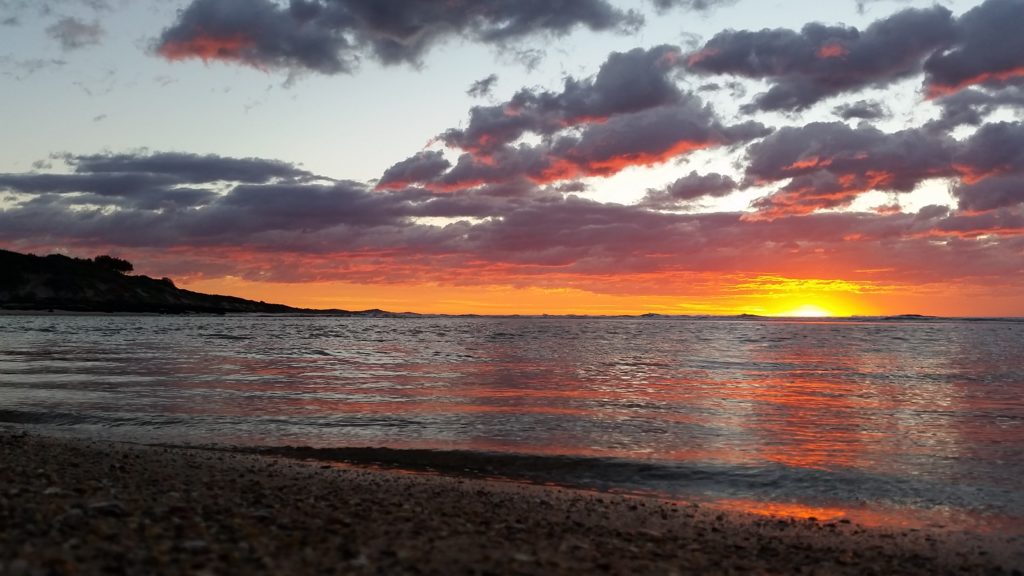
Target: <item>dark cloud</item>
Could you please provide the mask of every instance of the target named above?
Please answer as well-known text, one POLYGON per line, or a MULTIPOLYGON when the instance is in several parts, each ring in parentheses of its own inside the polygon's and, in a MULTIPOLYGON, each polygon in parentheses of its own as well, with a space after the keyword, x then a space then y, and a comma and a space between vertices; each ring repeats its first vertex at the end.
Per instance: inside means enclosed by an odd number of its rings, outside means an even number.
POLYGON ((257 185, 245 184, 237 186, 218 200, 203 220, 217 228, 227 221, 235 222, 235 233, 249 233, 270 230, 319 230, 339 225, 374 226, 395 223, 402 215, 398 197, 370 193, 363 185, 352 182, 340 182, 325 185, 315 184, 279 184, 257 185))
POLYGON ((73 172, 0 174, 0 189, 12 194, 16 205, 0 214, 0 224, 7 238, 30 231, 84 238, 103 238, 107 242, 132 246, 166 246, 181 243, 200 244, 245 243, 260 242, 265 236, 287 232, 299 234, 333 227, 356 228, 399 224, 406 216, 408 203, 403 196, 377 194, 360 183, 327 180, 283 162, 250 158, 241 159, 173 153, 57 157, 73 172))
POLYGON ((750 146, 746 171, 749 184, 767 184, 792 179, 778 192, 758 200, 755 204, 763 216, 775 217, 781 214, 806 214, 819 209, 846 206, 860 194, 872 190, 895 192, 909 192, 926 179, 956 176, 952 161, 959 149, 959 143, 947 136, 938 136, 923 130, 911 129, 889 134, 863 124, 854 129, 842 122, 814 123, 801 127, 785 127, 765 139, 750 146))
POLYGON ((722 83, 713 82, 704 84, 698 87, 698 92, 707 92, 723 90, 728 90, 730 98, 739 99, 745 97, 747 93, 747 89, 741 82, 735 81, 730 81, 722 83))
POLYGON ((748 149, 747 185, 764 185, 787 181, 778 191, 757 200, 754 204, 761 217, 811 213, 817 210, 847 206, 862 193, 872 190, 891 192, 909 192, 926 179, 954 178, 952 190, 961 210, 978 212, 1016 206, 1024 202, 1024 122, 1000 122, 982 125, 972 136, 960 141, 926 128, 887 133, 863 124, 854 129, 843 123, 813 123, 803 127, 785 127, 748 149))
POLYGON ((800 127, 785 127, 749 148, 748 157, 747 176, 758 183, 767 183, 822 171, 828 171, 841 176, 854 176, 868 178, 882 190, 910 191, 924 178, 947 175, 952 157, 956 150, 956 142, 948 137, 936 137, 920 130, 910 129, 890 134, 866 125, 855 127, 839 122, 825 123, 817 122, 800 127))
POLYGON ((672 207, 707 197, 720 197, 725 196, 738 189, 738 184, 731 178, 717 173, 699 174, 694 170, 688 175, 680 178, 663 189, 658 190, 650 189, 640 203, 641 205, 656 208, 672 207))
POLYGON ((952 190, 962 210, 983 211, 1012 206, 1024 203, 1024 123, 1001 123, 983 125, 976 133, 966 140, 961 151, 954 159, 954 165, 960 176, 960 183, 952 190))
POLYGON ((495 74, 490 74, 490 75, 482 79, 473 82, 466 92, 467 95, 478 98, 490 96, 494 86, 498 80, 498 76, 495 74))
POLYGON ((628 167, 656 165, 696 150, 725 145, 733 145, 766 135, 770 131, 759 123, 749 122, 732 126, 723 125, 708 106, 695 96, 686 94, 680 102, 626 114, 613 115, 604 121, 591 123, 579 130, 563 132, 537 145, 502 146, 483 154, 463 153, 452 169, 427 185, 445 189, 454 189, 526 178, 538 184, 596 176, 610 176, 628 167))
POLYGON ((976 238, 983 235, 1004 234, 1016 236, 1024 233, 1024 210, 1003 208, 982 213, 957 213, 936 221, 934 227, 928 230, 927 234, 935 236, 950 236, 966 238, 976 238))
POLYGON ((186 153, 158 153, 154 154, 117 154, 61 156, 78 174, 142 174, 167 176, 183 183, 210 183, 219 181, 253 183, 265 183, 280 179, 305 180, 314 177, 311 173, 284 162, 257 158, 228 158, 215 155, 202 155, 186 153))
POLYGON ((108 174, 0 174, 0 187, 12 192, 27 194, 66 194, 83 193, 100 196, 123 197, 147 194, 155 190, 165 190, 175 185, 176 179, 164 175, 141 173, 112 173, 108 174))
POLYGON ((993 89, 983 88, 968 88, 933 100, 941 110, 940 118, 927 124, 929 129, 947 131, 962 125, 980 126, 988 115, 1002 108, 1024 110, 1024 80, 993 89))
POLYGON ((857 119, 868 120, 874 120, 888 117, 891 113, 885 105, 876 101, 859 100, 857 102, 842 104, 833 108, 833 113, 845 120, 857 119))
POLYGON ((930 96, 935 97, 951 93, 972 85, 998 83, 1011 79, 1024 77, 1024 35, 1019 31, 1024 20, 1024 0, 987 0, 959 17, 956 26, 956 41, 949 49, 932 54, 923 65, 927 75, 926 86, 930 96))
POLYGON ((543 135, 551 135, 569 126, 606 119, 612 115, 638 111, 681 101, 682 94, 670 75, 679 63, 679 48, 672 46, 659 46, 646 50, 638 48, 625 53, 612 52, 594 77, 580 80, 568 77, 561 92, 520 90, 509 101, 493 106, 476 106, 471 109, 467 128, 448 130, 439 137, 450 146, 485 154, 498 147, 514 142, 528 132, 543 135))
POLYGON ((663 11, 678 7, 700 11, 704 11, 719 6, 735 4, 736 0, 651 0, 652 3, 658 10, 663 11))
POLYGON ((643 21, 635 11, 624 12, 615 8, 605 0, 581 0, 570 2, 552 2, 545 0, 292 0, 287 8, 267 0, 193 0, 174 24, 162 33, 156 50, 167 59, 195 58, 230 61, 262 68, 304 69, 329 74, 352 71, 363 57, 370 56, 386 64, 408 63, 419 64, 426 53, 438 43, 458 38, 500 47, 540 34, 562 35, 582 26, 596 31, 634 29, 643 21))
POLYGON ((447 130, 438 137, 441 142, 464 151, 450 170, 443 171, 447 163, 438 153, 420 154, 394 165, 381 179, 379 187, 400 188, 415 184, 446 191, 525 180, 539 185, 596 176, 610 176, 632 166, 652 166, 696 150, 717 146, 730 146, 764 136, 771 131, 759 123, 750 121, 731 126, 721 123, 710 106, 692 93, 682 93, 673 77, 680 63, 680 51, 672 45, 610 54, 595 76, 583 79, 567 78, 560 92, 521 89, 510 100, 497 105, 472 107, 467 127, 447 130), (528 134, 542 137, 537 144, 515 143, 528 134))
MULTIPOLYGON (((293 179, 274 177, 255 183, 228 180, 241 172, 231 167, 218 176, 183 163, 155 163, 160 154, 139 154, 139 174, 152 179, 132 188, 109 184, 109 177, 131 172, 102 172, 104 162, 84 162, 81 173, 51 172, 3 175, 0 188, 12 195, 0 216, 0 241, 6 246, 55 245, 95 250, 113 246, 158 260, 172 251, 176 273, 193 273, 203 269, 255 279, 289 281, 337 279, 368 282, 427 281, 488 283, 490 273, 500 283, 573 285, 602 291, 617 283, 638 291, 645 274, 657 271, 659 284, 672 274, 718 272, 762 274, 768 261, 776 274, 798 274, 809 269, 823 277, 849 277, 851 270, 893 268, 888 280, 924 282, 1019 273, 1024 218, 1018 205, 977 214, 954 212, 943 206, 927 207, 916 214, 828 213, 750 221, 742 213, 676 214, 585 199, 519 182, 441 194, 419 189, 375 192, 363 184, 303 176, 293 179), (445 226, 426 225, 415 220, 422 215, 455 219, 445 226), (193 179, 219 183, 212 187, 189 185, 193 179)), ((690 174, 674 190, 683 196, 693 196, 700 176, 690 174)), ((119 155, 108 166, 123 170, 133 167, 132 155, 119 155)), ((981 139, 990 145, 1014 131, 1007 126, 981 139)), ((253 165, 258 160, 220 158, 224 166, 253 165)), ((711 178, 707 185, 722 191, 728 179, 711 178)), ((280 174, 280 163, 270 162, 265 173, 280 174)), ((992 166, 1016 162, 1014 158, 993 159, 992 166)))
POLYGON ((696 72, 712 74, 728 74, 771 81, 771 88, 765 93, 758 95, 748 109, 769 110, 800 110, 828 97, 870 86, 882 86, 920 71, 923 60, 938 49, 951 43, 957 34, 951 12, 943 7, 936 6, 928 9, 908 9, 873 23, 862 31, 852 27, 830 26, 814 23, 806 25, 800 32, 786 29, 765 29, 757 32, 727 30, 716 35, 688 58, 689 67, 696 72))
POLYGON ((59 42, 64 51, 70 51, 97 45, 101 43, 104 31, 99 22, 87 23, 72 17, 64 17, 46 29, 47 35, 59 42))
POLYGON ((1017 205, 1024 203, 1024 173, 1020 172, 997 175, 985 178, 973 183, 963 184, 954 189, 954 195, 959 199, 959 209, 970 211, 985 211, 1017 205))
MULTIPOLYGON (((60 160, 71 172, 0 174, 0 188, 9 192, 33 196, 29 203, 72 207, 97 205, 149 210, 175 209, 209 204, 216 196, 213 191, 194 186, 228 183, 268 184, 282 182, 309 182, 313 175, 283 162, 250 158, 240 159, 177 153, 121 154, 116 155, 56 156, 51 160, 60 160)), ((53 170, 52 162, 37 164, 38 169, 53 170)))
POLYGON ((755 200, 750 205, 758 211, 752 219, 809 214, 821 210, 846 207, 858 196, 868 190, 862 183, 850 183, 830 171, 822 171, 795 177, 778 191, 755 200))
POLYGON ((451 163, 446 159, 440 151, 422 151, 411 157, 397 163, 386 170, 379 180, 377 187, 381 189, 399 189, 407 187, 415 183, 430 181, 438 177, 451 167, 451 163))

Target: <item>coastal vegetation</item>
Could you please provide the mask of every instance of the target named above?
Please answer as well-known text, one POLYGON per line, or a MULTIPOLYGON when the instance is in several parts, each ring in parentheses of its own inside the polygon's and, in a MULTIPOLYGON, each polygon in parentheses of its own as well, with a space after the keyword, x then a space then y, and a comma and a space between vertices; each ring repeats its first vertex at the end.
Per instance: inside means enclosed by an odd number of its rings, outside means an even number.
POLYGON ((57 254, 42 256, 0 250, 0 310, 98 312, 175 313, 197 312, 202 313, 281 313, 302 311, 288 306, 253 301, 235 297, 204 294, 178 288, 170 278, 155 279, 144 275, 131 275, 134 267, 129 261, 109 255, 101 255, 94 258, 78 258, 57 254))

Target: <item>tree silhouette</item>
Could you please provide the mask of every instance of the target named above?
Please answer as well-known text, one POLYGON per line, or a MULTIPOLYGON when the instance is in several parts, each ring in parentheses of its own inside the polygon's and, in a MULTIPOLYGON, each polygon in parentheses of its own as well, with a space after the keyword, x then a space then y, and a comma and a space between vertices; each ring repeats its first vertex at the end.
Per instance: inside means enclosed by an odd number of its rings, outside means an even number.
POLYGON ((126 260, 106 255, 95 256, 93 260, 95 264, 107 269, 123 274, 127 274, 133 271, 134 269, 133 265, 126 260))

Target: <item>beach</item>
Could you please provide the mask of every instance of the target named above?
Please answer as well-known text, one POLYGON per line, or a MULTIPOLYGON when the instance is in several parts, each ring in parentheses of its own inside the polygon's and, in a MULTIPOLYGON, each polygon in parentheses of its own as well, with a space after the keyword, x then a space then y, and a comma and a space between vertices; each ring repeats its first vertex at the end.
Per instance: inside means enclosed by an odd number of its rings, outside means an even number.
POLYGON ((1021 574, 1024 548, 1018 538, 924 530, 869 528, 845 521, 827 522, 722 511, 712 506, 545 486, 334 465, 220 451, 149 446, 30 434, 11 427, 0 434, 0 574, 338 573, 343 574, 669 574, 705 573, 818 574, 1021 574))

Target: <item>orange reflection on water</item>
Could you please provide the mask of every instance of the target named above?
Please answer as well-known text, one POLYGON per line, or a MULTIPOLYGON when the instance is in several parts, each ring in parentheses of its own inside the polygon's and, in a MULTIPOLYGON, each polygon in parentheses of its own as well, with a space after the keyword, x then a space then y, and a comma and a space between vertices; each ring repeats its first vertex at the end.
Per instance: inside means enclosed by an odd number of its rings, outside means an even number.
POLYGON ((756 432, 756 449, 764 459, 782 464, 804 468, 827 469, 856 466, 860 453, 859 446, 863 436, 869 433, 852 426, 842 416, 855 414, 861 402, 856 399, 857 393, 841 383, 817 379, 799 380, 790 375, 782 377, 763 377, 754 388, 735 392, 735 398, 753 402, 758 416, 751 426, 756 432))
POLYGON ((733 511, 742 512, 765 516, 814 520, 825 522, 846 519, 849 511, 841 508, 812 506, 796 503, 768 502, 763 501, 736 499, 714 501, 715 507, 733 511))
MULTIPOLYGON (((853 350, 840 350, 822 343, 830 340, 832 332, 846 330, 844 326, 821 321, 808 331, 809 322, 793 327, 795 336, 770 345, 748 348, 749 358, 755 365, 776 367, 769 370, 750 371, 744 385, 730 388, 731 397, 749 406, 749 418, 746 427, 751 439, 750 448, 765 460, 799 468, 830 470, 841 468, 876 468, 888 461, 878 453, 886 438, 900 437, 900 422, 873 416, 895 411, 900 401, 896 392, 887 388, 887 384, 864 376, 879 371, 886 371, 890 361, 882 351, 864 356, 853 350)), ((770 330, 786 330, 780 326, 770 330)))
POLYGON ((743 513, 774 518, 803 520, 827 523, 844 522, 872 528, 907 529, 932 529, 958 531, 969 531, 981 534, 995 534, 1008 530, 1015 530, 1019 522, 1018 518, 976 514, 966 510, 950 508, 925 509, 919 508, 888 508, 880 506, 862 507, 817 506, 791 502, 777 502, 742 499, 724 499, 710 502, 710 506, 726 511, 743 513))
POLYGON ((827 523, 845 521, 867 527, 901 529, 945 528, 954 523, 961 526, 968 522, 977 529, 983 529, 987 524, 977 519, 970 521, 963 517, 954 518, 950 511, 931 512, 919 509, 911 510, 906 509, 866 508, 846 508, 830 506, 816 506, 790 502, 777 502, 737 499, 727 499, 713 502, 711 506, 732 512, 738 512, 774 518, 803 520, 827 523))

